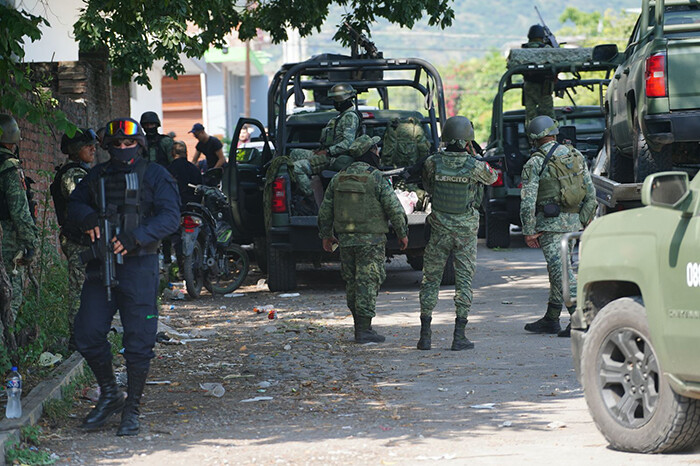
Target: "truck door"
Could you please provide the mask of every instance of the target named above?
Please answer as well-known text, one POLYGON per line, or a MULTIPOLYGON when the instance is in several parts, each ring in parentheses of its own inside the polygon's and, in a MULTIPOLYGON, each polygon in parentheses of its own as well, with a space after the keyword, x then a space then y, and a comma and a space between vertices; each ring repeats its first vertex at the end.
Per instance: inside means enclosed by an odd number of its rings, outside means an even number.
POLYGON ((615 71, 613 75, 611 86, 614 86, 614 92, 609 92, 610 96, 609 103, 611 113, 612 133, 614 140, 619 147, 628 148, 633 144, 631 131, 633 123, 629 114, 627 93, 629 86, 635 83, 628 83, 628 79, 630 75, 634 53, 639 46, 640 34, 640 20, 638 20, 631 35, 625 53, 625 60, 615 71))
POLYGON ((263 202, 264 172, 272 156, 272 150, 264 127, 258 120, 246 118, 240 118, 234 132, 229 154, 229 161, 224 170, 222 188, 229 201, 235 228, 243 238, 238 241, 247 243, 258 237, 265 237, 263 202), (249 131, 253 137, 240 139, 241 131, 249 131))

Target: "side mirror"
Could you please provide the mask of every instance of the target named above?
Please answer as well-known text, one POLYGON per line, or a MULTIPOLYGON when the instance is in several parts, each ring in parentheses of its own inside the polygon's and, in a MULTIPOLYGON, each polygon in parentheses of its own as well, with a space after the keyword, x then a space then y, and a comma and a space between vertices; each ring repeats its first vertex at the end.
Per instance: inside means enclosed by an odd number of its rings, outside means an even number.
POLYGON ((650 175, 645 179, 642 189, 642 202, 644 205, 655 206, 674 209, 678 208, 690 195, 688 174, 684 172, 662 172, 650 175))
POLYGON ((619 55, 617 44, 601 44, 594 47, 592 52, 591 57, 593 61, 608 62, 615 62, 615 58, 619 55))

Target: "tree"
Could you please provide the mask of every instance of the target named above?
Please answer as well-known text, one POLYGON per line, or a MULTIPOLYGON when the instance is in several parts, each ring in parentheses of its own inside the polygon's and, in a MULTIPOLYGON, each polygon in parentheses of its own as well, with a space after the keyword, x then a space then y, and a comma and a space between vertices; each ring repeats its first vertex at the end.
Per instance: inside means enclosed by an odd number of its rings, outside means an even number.
MULTIPOLYGON (((212 46, 219 47, 225 45, 226 36, 236 29, 240 40, 254 38, 260 30, 268 32, 274 44, 287 40, 287 28, 297 29, 303 38, 320 29, 329 12, 329 8, 333 3, 346 7, 350 12, 343 17, 358 31, 369 32, 369 25, 381 17, 402 26, 409 27, 427 16, 429 25, 444 28, 451 25, 455 13, 450 6, 451 0, 408 0, 394 1, 372 0, 247 0, 242 3, 229 0, 88 0, 75 27, 75 34, 83 50, 107 49, 116 81, 127 82, 132 78, 139 84, 151 87, 147 73, 156 60, 164 60, 164 72, 174 77, 185 72, 179 54, 189 57, 200 57, 212 46)), ((350 38, 342 28, 333 38, 347 44, 350 38)))

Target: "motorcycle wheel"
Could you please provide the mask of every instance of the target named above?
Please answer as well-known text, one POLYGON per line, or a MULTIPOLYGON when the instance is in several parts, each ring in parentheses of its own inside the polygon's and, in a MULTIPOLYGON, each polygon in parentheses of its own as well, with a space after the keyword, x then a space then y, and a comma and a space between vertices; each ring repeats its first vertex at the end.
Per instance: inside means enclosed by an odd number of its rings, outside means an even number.
MULTIPOLYGON (((249 258, 245 250, 234 244, 230 244, 224 252, 223 266, 217 275, 210 274, 204 285, 214 294, 225 294, 230 293, 237 289, 243 282, 246 277, 249 270, 249 258)), ((222 258, 217 255, 217 261, 222 258)))
POLYGON ((189 296, 194 299, 199 297, 204 283, 204 274, 202 269, 203 259, 203 252, 201 243, 196 241, 193 249, 192 254, 183 257, 183 274, 187 291, 189 296))

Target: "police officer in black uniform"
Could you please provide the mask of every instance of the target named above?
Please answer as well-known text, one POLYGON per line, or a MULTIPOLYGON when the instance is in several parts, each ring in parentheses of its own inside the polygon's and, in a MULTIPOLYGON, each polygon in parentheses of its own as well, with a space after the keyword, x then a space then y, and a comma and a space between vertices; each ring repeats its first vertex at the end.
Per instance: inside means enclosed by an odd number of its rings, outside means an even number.
POLYGON ((157 131, 161 124, 160 120, 156 112, 148 111, 141 114, 140 123, 146 135, 146 147, 148 154, 147 159, 157 163, 167 168, 172 161, 172 150, 174 141, 170 136, 161 134, 157 131))
POLYGON ((158 312, 156 302, 159 281, 157 252, 161 239, 176 231, 179 225, 179 197, 175 181, 165 168, 144 158, 146 147, 145 136, 137 122, 129 118, 120 118, 107 123, 102 143, 111 155, 110 160, 93 168, 71 194, 68 210, 69 216, 94 242, 103 234, 98 225, 100 182, 103 178, 107 210, 118 213, 117 223, 121 230, 110 239, 115 256, 120 254, 124 263, 116 265, 117 284, 112 288, 110 301, 100 276, 100 259, 93 259, 87 265, 87 276, 82 291, 80 308, 75 321, 75 336, 76 346, 94 373, 102 392, 94 409, 89 413, 81 427, 87 429, 95 429, 104 425, 111 415, 121 410, 122 416, 117 435, 136 435, 139 431, 139 406, 148 373, 156 339, 158 312), (128 384, 126 402, 117 386, 112 367, 112 357, 107 337, 113 317, 118 308, 124 329, 123 342, 127 368, 128 384))

